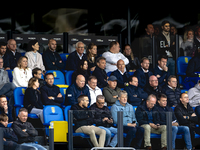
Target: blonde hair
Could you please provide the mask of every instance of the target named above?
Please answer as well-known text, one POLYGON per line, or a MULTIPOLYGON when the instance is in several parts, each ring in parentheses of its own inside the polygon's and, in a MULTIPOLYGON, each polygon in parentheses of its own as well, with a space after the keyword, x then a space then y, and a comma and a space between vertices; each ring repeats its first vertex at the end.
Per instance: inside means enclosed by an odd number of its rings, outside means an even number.
POLYGON ((32 88, 34 84, 38 79, 39 78, 33 77, 29 80, 28 84, 28 88, 32 88))
MULTIPOLYGON (((18 61, 17 64, 17 68, 18 66, 21 70, 21 63, 23 58, 26 58, 27 60, 29 59, 25 56, 21 56, 18 61)), ((27 66, 26 69, 28 68, 27 66)))

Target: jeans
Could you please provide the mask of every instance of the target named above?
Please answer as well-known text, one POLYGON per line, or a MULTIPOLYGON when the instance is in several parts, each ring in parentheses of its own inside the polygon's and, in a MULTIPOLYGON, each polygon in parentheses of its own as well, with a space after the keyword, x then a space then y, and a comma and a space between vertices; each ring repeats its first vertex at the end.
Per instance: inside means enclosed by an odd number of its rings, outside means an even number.
POLYGON ((40 145, 32 142, 28 143, 24 143, 20 145, 22 145, 32 147, 36 149, 34 150, 47 150, 47 149, 40 145))
POLYGON ((127 137, 126 135, 124 146, 126 147, 130 147, 132 141, 134 137, 136 137, 136 141, 134 147, 134 148, 139 149, 141 146, 142 140, 143 142, 144 134, 144 129, 141 127, 136 126, 136 127, 125 126, 123 127, 124 133, 127 133, 127 137))
POLYGON ((108 128, 108 127, 99 126, 99 128, 104 129, 106 132, 106 137, 105 146, 111 145, 109 146, 115 147, 116 146, 118 141, 117 140, 117 128, 111 127, 108 128), (113 141, 109 141, 111 140, 111 133, 114 133, 115 134, 112 140, 113 141))
POLYGON ((192 145, 191 141, 190 132, 189 128, 186 126, 177 126, 179 127, 175 126, 172 126, 172 145, 174 150, 175 148, 175 143, 176 135, 179 134, 183 134, 185 143, 186 144, 186 148, 188 149, 192 149, 192 145))

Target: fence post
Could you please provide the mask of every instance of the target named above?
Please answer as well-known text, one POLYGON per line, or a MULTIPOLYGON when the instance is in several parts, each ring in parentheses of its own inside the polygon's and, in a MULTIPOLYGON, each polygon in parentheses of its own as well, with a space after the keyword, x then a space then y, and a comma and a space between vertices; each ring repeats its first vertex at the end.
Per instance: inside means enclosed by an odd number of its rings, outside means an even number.
POLYGON ((73 110, 69 110, 68 115, 68 150, 73 150, 73 125, 72 127, 73 121, 73 110))
POLYGON ((124 142, 123 141, 123 111, 118 111, 117 114, 117 129, 118 133, 117 131, 118 137, 118 147, 123 147, 124 142))
POLYGON ((67 32, 63 32, 63 53, 68 53, 68 33, 67 32))
POLYGON ((167 112, 166 115, 166 121, 167 125, 166 123, 167 127, 167 148, 168 150, 172 150, 172 112, 167 112))

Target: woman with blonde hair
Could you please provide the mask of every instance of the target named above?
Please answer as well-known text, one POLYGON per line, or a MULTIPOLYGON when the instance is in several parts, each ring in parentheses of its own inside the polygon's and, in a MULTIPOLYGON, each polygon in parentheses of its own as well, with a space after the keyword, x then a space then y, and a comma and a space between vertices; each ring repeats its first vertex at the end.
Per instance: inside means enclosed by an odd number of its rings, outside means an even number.
POLYGON ((32 71, 31 69, 27 67, 28 63, 28 58, 25 56, 23 56, 19 58, 17 65, 18 66, 14 68, 13 73, 13 83, 18 87, 26 87, 28 86, 28 82, 31 77, 32 77, 32 71))

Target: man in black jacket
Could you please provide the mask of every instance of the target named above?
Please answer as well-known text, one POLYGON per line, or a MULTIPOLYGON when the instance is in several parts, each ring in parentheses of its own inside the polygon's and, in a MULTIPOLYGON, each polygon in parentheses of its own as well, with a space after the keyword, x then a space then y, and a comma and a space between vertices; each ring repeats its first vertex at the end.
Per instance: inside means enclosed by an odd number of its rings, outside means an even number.
POLYGON ((77 133, 81 133, 88 134, 92 143, 94 146, 95 147, 104 147, 105 139, 106 135, 106 131, 97 127, 96 127, 93 125, 92 124, 94 123, 92 115, 92 110, 91 112, 88 108, 89 100, 88 96, 84 95, 80 95, 78 98, 78 103, 74 105, 72 105, 71 110, 73 110, 74 122, 75 126, 74 127, 74 131, 77 133), (95 134, 99 135, 99 142, 98 144, 96 136, 95 134))
POLYGON ((14 131, 18 138, 18 143, 20 143, 20 144, 35 148, 37 150, 45 150, 47 149, 38 144, 34 143, 35 139, 35 135, 36 137, 38 134, 37 130, 33 127, 31 123, 27 122, 28 114, 28 110, 26 108, 22 108, 19 110, 18 119, 18 120, 13 122, 12 127, 14 131))

